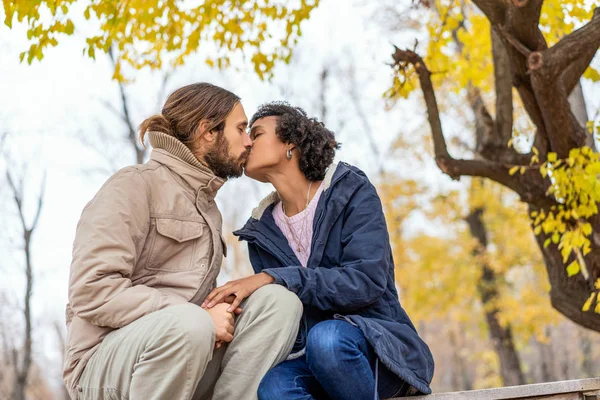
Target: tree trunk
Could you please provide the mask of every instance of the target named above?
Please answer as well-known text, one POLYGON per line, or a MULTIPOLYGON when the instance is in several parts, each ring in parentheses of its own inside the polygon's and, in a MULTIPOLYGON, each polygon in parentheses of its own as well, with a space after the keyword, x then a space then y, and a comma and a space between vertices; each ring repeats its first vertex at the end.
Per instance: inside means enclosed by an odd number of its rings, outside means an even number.
MULTIPOLYGON (((593 288, 590 284, 590 280, 586 280, 581 274, 571 277, 567 275, 565 264, 557 245, 551 244, 544 249, 544 242, 548 238, 543 232, 534 236, 542 253, 551 286, 550 297, 552 306, 558 311, 574 322, 584 327, 600 332, 600 314, 582 311, 582 307, 588 298, 593 288)), ((596 215, 590 219, 594 231, 591 242, 597 242, 596 249, 586 256, 586 263, 591 275, 595 279, 600 271, 600 216, 596 215)), ((566 263, 571 263, 572 258, 566 263)))
MULTIPOLYGON (((538 352, 539 356, 539 360, 540 376, 541 382, 549 382, 556 381, 557 377, 555 371, 553 360, 552 350, 551 346, 545 343, 539 341, 535 338, 535 342, 538 352)), ((550 329, 546 328, 546 335, 549 336, 549 330, 550 329)))
POLYGON ((32 363, 32 324, 31 301, 33 290, 34 277, 31 253, 31 244, 32 236, 38 224, 43 206, 43 200, 45 189, 46 177, 45 172, 42 182, 37 204, 37 208, 33 222, 28 227, 26 221, 24 207, 24 194, 23 181, 21 180, 19 185, 16 184, 11 173, 7 170, 6 175, 20 219, 24 242, 24 246, 26 285, 24 296, 23 316, 25 324, 25 329, 23 342, 22 346, 13 348, 13 359, 14 377, 13 400, 25 400, 25 390, 27 385, 32 363), (19 351, 23 353, 21 361, 18 355, 19 351))
POLYGON ((596 364, 594 361, 593 346, 592 342, 588 336, 587 332, 583 332, 583 329, 579 329, 579 346, 582 354, 582 358, 581 367, 583 373, 583 377, 590 378, 596 376, 596 364))
MULTIPOLYGON (((502 328, 497 315, 499 311, 494 302, 498 295, 498 284, 495 272, 483 261, 481 262, 482 274, 478 286, 481 300, 485 311, 485 315, 489 330, 490 338, 500 361, 500 370, 504 385, 509 386, 521 385, 526 383, 523 372, 521 368, 519 356, 515 348, 510 325, 502 328)), ((483 260, 482 256, 486 251, 488 242, 486 229, 482 217, 484 210, 483 208, 475 208, 466 219, 470 229, 471 234, 477 239, 479 244, 474 251, 474 255, 478 258, 483 260)))
MULTIPOLYGON (((473 383, 463 356, 462 355, 460 349, 462 347, 463 339, 462 337, 460 343, 457 343, 457 335, 452 328, 449 333, 449 338, 451 349, 452 359, 454 368, 452 368, 451 373, 452 391, 467 391, 473 389, 473 383)), ((460 329, 458 335, 465 334, 460 329)))

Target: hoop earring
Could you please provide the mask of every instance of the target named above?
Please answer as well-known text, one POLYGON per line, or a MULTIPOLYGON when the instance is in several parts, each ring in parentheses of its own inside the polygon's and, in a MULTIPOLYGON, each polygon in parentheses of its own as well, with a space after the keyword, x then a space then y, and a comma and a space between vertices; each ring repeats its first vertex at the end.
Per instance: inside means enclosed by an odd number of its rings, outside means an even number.
POLYGON ((286 152, 286 156, 288 160, 291 160, 292 158, 292 149, 288 149, 286 152))

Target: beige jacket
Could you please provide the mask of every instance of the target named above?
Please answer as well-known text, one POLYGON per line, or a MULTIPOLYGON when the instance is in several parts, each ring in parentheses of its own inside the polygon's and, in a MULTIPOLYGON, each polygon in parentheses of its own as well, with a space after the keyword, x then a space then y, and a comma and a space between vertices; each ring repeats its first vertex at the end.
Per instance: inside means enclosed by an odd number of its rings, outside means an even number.
POLYGON ((127 167, 114 174, 85 207, 78 224, 74 243, 69 286, 69 303, 66 310, 67 334, 63 375, 64 382, 74 398, 76 386, 87 362, 106 335, 113 330, 127 325, 145 315, 172 305, 188 302, 200 304, 215 285, 226 248, 221 232, 222 218, 214 200, 215 195, 224 182, 198 161, 184 144, 173 137, 152 131, 149 135, 153 149, 150 160, 146 164, 127 167))

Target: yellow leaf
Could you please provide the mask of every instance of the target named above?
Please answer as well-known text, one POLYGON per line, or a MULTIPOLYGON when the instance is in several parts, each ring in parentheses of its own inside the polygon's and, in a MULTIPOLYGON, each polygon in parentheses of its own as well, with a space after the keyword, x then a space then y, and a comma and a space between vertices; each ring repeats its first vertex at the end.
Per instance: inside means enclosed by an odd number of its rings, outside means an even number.
POLYGON ((596 298, 597 292, 592 292, 589 297, 584 304, 582 308, 582 311, 586 312, 589 311, 594 300, 596 298))
POLYGON ((584 78, 589 79, 594 82, 596 82, 600 81, 600 72, 594 68, 590 66, 585 72, 583 75, 584 78))
POLYGON ((580 271, 580 267, 578 262, 577 261, 573 261, 572 263, 568 265, 567 270, 568 276, 570 277, 575 275, 579 273, 580 271))

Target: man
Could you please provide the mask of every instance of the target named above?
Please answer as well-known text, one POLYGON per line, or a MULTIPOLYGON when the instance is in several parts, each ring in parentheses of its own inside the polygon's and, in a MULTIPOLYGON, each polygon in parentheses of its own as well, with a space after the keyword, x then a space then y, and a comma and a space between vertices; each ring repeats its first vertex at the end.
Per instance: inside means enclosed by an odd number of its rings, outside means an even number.
MULTIPOLYGON (((203 82, 181 88, 170 95, 160 114, 147 119, 140 127, 141 142, 147 134, 153 149, 150 159, 146 164, 127 167, 113 175, 86 206, 77 227, 71 268, 67 314, 68 333, 65 354, 64 381, 73 399, 127 398, 132 399, 191 399, 211 397, 215 399, 254 399, 262 376, 273 366, 286 358, 293 345, 303 307, 295 295, 278 285, 263 286, 234 310, 230 310, 233 296, 209 310, 199 307, 214 286, 226 248, 221 232, 222 218, 213 198, 227 178, 240 176, 252 143, 246 133, 247 119, 238 97, 227 90, 203 82)), ((273 278, 264 274, 255 278, 270 283, 273 278)))

